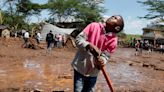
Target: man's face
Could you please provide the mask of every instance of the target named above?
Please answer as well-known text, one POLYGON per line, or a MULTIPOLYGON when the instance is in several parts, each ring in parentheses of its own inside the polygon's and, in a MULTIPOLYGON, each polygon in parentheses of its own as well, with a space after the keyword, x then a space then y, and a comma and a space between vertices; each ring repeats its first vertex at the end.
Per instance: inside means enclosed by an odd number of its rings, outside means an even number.
POLYGON ((111 16, 111 17, 107 19, 106 24, 106 28, 107 32, 113 32, 118 33, 120 30, 120 26, 118 25, 121 25, 122 18, 119 16, 111 16))

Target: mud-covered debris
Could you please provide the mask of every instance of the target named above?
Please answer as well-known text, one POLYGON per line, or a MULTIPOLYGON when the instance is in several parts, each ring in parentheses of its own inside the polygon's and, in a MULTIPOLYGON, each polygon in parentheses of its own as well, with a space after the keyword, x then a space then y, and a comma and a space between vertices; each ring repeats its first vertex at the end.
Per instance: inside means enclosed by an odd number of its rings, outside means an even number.
POLYGON ((36 89, 37 90, 30 91, 33 92, 44 92, 44 91, 36 89))
POLYGON ((61 78, 68 79, 72 79, 72 75, 70 74, 66 74, 68 75, 59 75, 58 78, 60 79, 61 78))
POLYGON ((149 67, 149 64, 147 63, 143 63, 143 67, 149 67))
POLYGON ((129 66, 133 66, 133 65, 132 61, 125 61, 127 62, 129 66))
POLYGON ((164 71, 164 67, 157 66, 159 67, 155 67, 154 70, 163 71, 164 71))

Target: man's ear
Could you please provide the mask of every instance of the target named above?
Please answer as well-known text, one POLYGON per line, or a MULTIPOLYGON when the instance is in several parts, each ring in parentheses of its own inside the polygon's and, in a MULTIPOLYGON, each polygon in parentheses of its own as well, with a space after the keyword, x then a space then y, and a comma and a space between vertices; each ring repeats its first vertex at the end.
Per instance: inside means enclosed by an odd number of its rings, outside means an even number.
POLYGON ((120 31, 120 26, 116 26, 115 29, 116 31, 120 31))

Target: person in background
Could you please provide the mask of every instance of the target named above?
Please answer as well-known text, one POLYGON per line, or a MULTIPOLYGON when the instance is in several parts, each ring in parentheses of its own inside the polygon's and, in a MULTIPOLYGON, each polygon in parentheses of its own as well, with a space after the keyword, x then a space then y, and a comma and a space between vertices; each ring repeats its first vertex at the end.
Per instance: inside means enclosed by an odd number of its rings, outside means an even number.
POLYGON ((67 46, 66 41, 67 43, 68 35, 66 34, 65 33, 62 37, 62 44, 63 48, 66 48, 67 46))
POLYGON ((29 32, 27 31, 23 34, 24 44, 23 43, 22 47, 27 48, 28 48, 29 36, 29 32))
POLYGON ((122 16, 118 15, 114 15, 116 16, 112 16, 109 18, 107 20, 104 24, 102 23, 100 23, 94 22, 88 25, 76 38, 76 44, 78 48, 77 52, 72 62, 72 66, 74 70, 74 92, 92 92, 94 91, 94 87, 96 83, 98 74, 99 74, 101 67, 103 67, 109 60, 112 53, 115 52, 117 45, 118 38, 117 38, 116 34, 120 32, 123 28, 124 26, 124 22, 122 16))
POLYGON ((135 51, 136 49, 135 54, 136 56, 139 55, 140 49, 140 43, 138 39, 137 42, 135 44, 135 51))
POLYGON ((37 32, 36 34, 36 38, 37 44, 40 44, 41 36, 40 32, 37 32))
POLYGON ((49 33, 48 32, 46 36, 47 48, 47 53, 50 53, 52 48, 52 44, 54 40, 53 36, 54 37, 54 35, 52 33, 51 29, 49 33))
POLYGON ((62 43, 63 39, 62 34, 59 34, 58 37, 59 43, 59 47, 57 48, 61 48, 62 47, 62 43))

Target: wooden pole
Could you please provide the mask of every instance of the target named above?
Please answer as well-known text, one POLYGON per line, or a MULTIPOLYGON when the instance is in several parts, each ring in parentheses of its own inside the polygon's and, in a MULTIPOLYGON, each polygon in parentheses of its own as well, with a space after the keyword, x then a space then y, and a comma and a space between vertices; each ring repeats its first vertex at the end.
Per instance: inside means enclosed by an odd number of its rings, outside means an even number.
POLYGON ((111 92, 115 92, 113 86, 112 87, 112 82, 105 69, 105 67, 102 67, 101 70, 105 78, 109 88, 110 88, 111 92))

